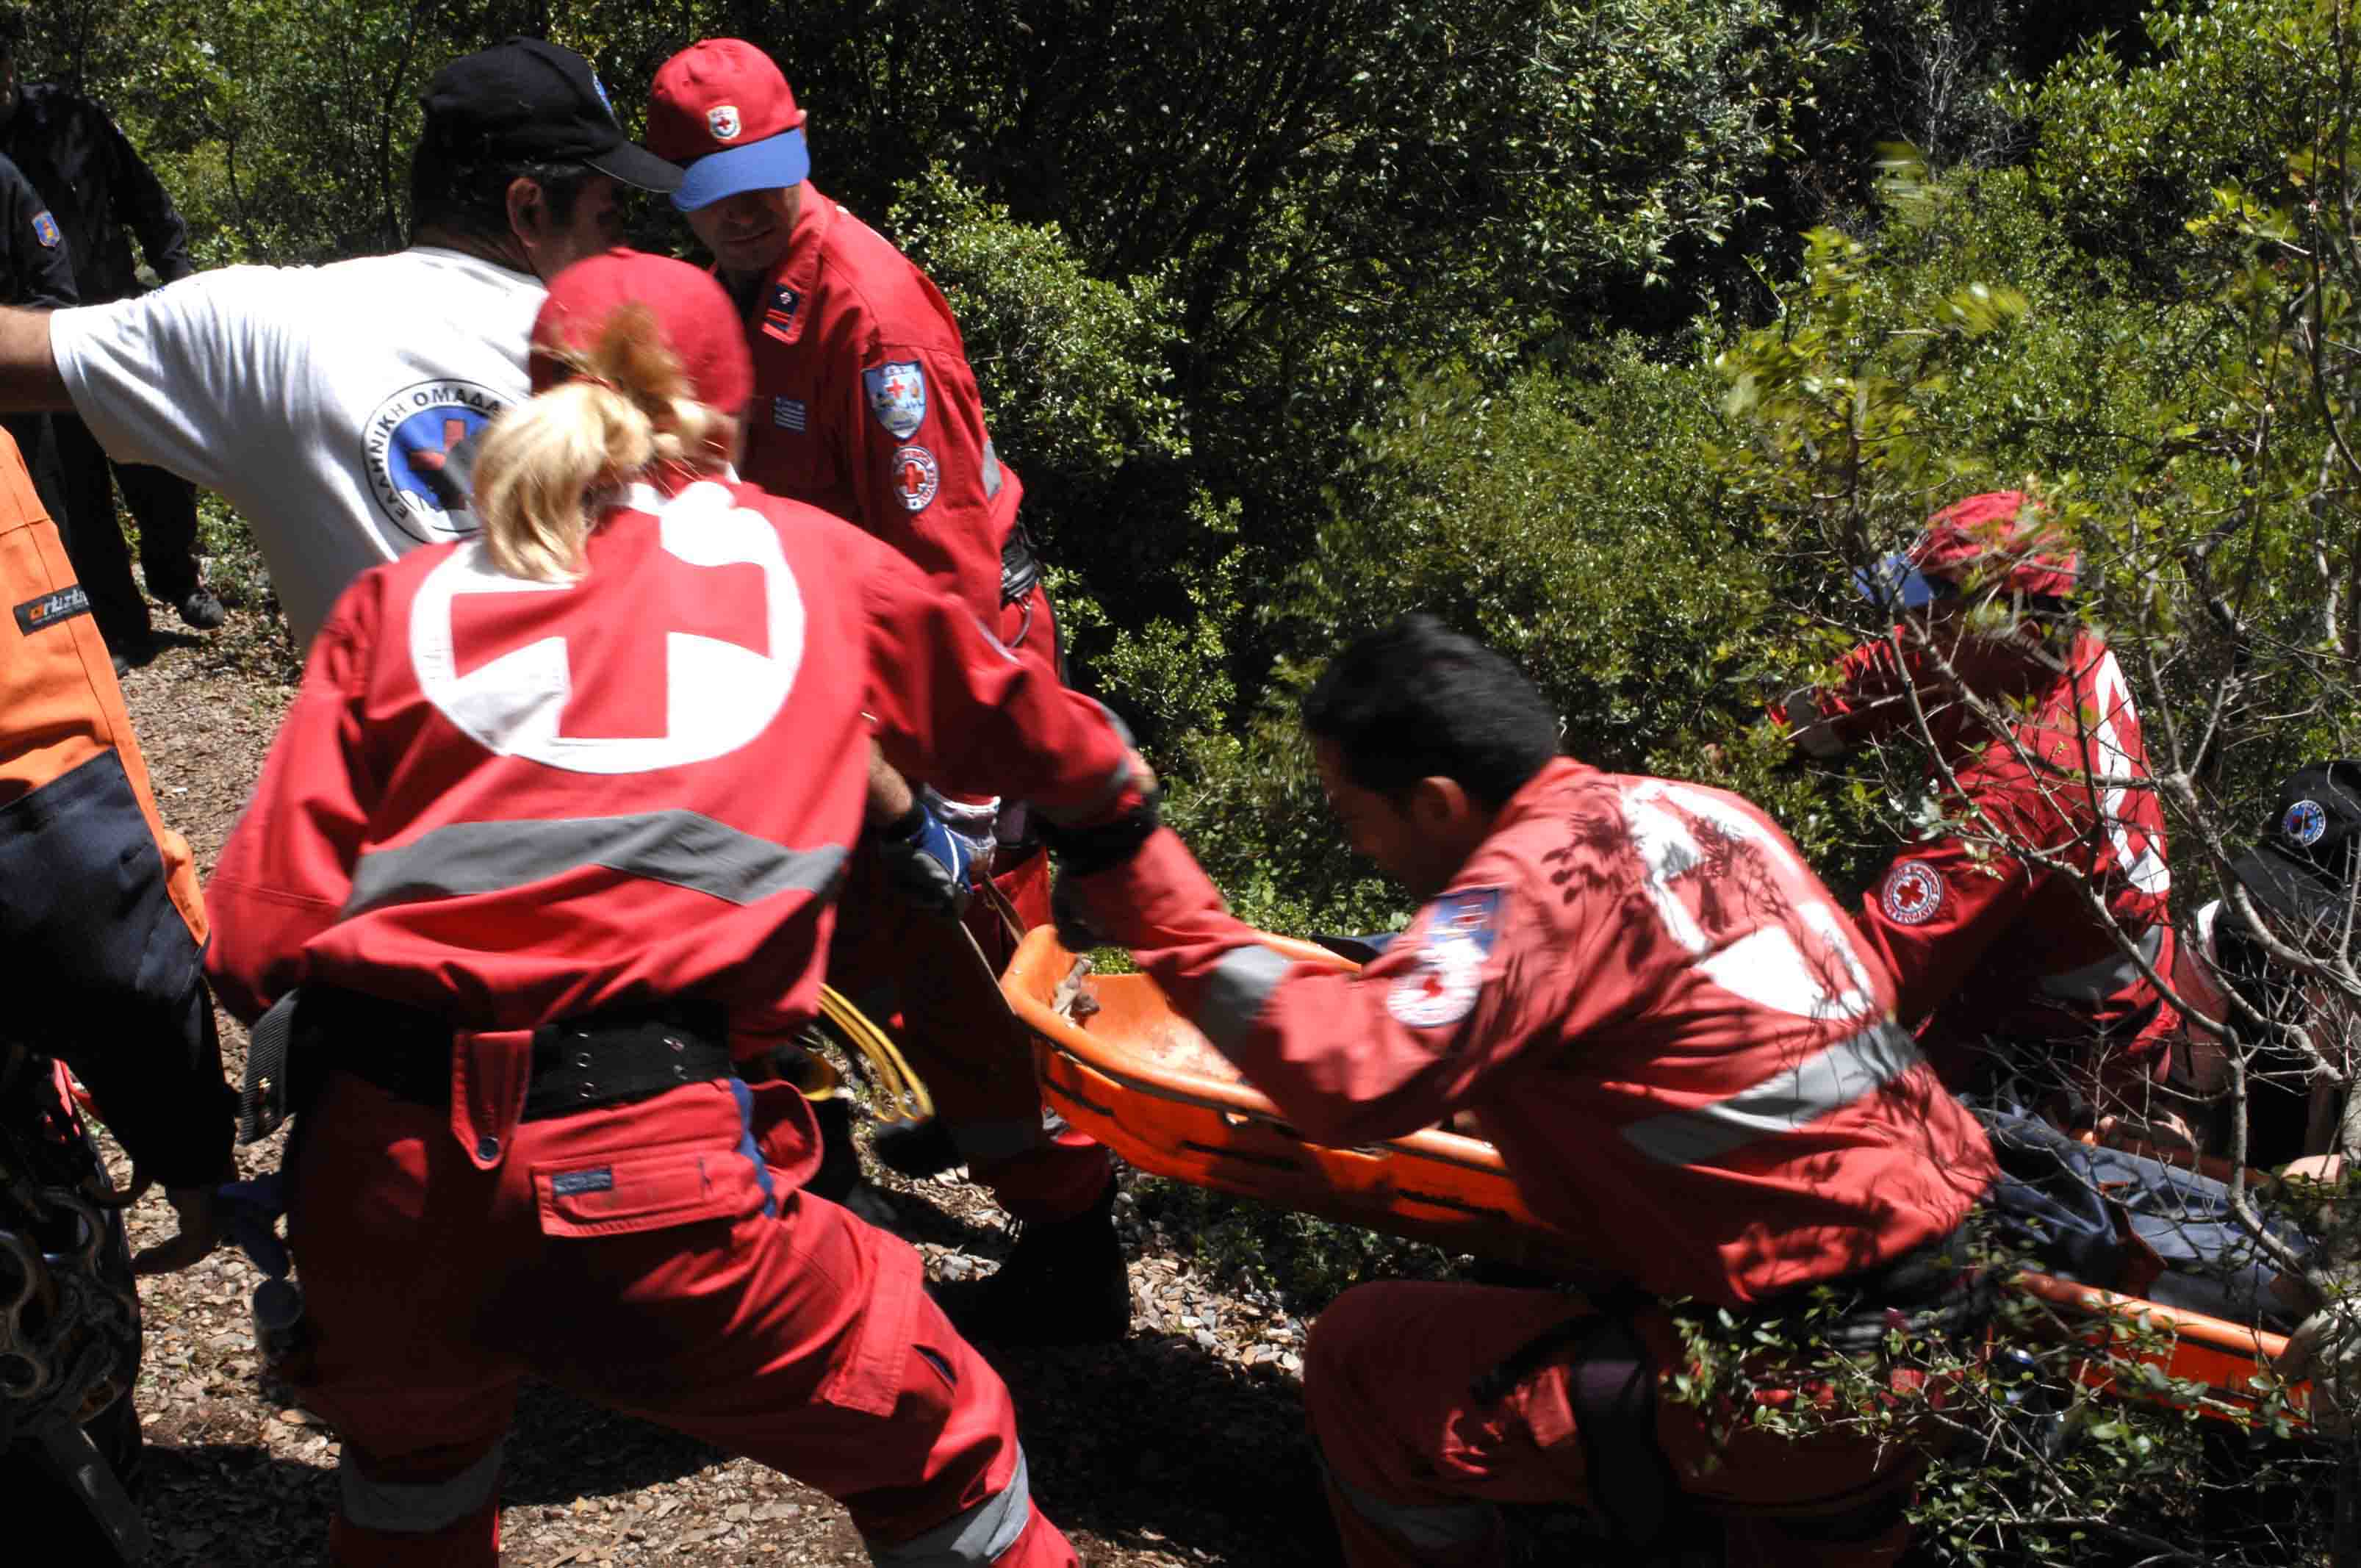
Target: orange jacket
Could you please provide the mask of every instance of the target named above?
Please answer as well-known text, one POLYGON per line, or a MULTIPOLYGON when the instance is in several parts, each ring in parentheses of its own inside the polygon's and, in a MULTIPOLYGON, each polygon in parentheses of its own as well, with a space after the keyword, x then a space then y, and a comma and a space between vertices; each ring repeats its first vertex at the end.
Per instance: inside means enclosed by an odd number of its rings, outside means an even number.
POLYGON ((187 842, 162 826, 109 658, 53 523, 40 506, 16 444, 0 431, 0 952, 6 953, 9 1036, 67 1062, 96 1096, 114 1129, 145 1171, 173 1187, 216 1179, 227 1159, 232 1101, 224 1083, 201 969, 207 927, 187 842))
POLYGON ((107 652, 56 528, 37 497, 26 465, 13 439, 0 430, 0 602, 11 611, 0 634, 0 807, 8 806, 112 749, 118 754, 138 806, 165 865, 170 896, 194 939, 203 942, 207 929, 191 851, 182 837, 164 828, 107 652))

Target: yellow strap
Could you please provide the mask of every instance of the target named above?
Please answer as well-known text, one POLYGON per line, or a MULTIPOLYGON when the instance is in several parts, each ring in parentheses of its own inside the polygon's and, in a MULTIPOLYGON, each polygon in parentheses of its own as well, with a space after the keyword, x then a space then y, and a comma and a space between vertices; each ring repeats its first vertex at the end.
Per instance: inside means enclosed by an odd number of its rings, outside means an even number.
POLYGON ((897 1048, 891 1037, 835 989, 824 985, 821 993, 821 1014, 841 1046, 864 1058, 878 1092, 872 1112, 880 1122, 907 1118, 923 1119, 934 1115, 934 1106, 926 1086, 897 1048))

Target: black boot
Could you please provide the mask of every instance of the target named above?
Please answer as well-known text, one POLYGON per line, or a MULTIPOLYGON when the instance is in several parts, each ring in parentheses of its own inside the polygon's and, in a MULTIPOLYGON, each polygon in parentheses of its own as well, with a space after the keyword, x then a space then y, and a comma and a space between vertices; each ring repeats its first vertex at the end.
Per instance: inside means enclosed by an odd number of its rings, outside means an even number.
POLYGON ((941 1117, 933 1116, 919 1120, 903 1119, 883 1124, 873 1134, 872 1153, 886 1168, 913 1179, 929 1179, 948 1172, 964 1162, 941 1117))
POLYGON ((996 1272, 980 1280, 935 1283, 928 1287, 939 1306, 963 1335, 977 1341, 1012 1346, 1068 1345, 1115 1342, 1128 1334, 1131 1314, 1131 1297, 1124 1254, 1112 1217, 1115 1183, 1112 1179, 1090 1209, 1069 1220, 1024 1224, 1016 1246, 996 1272))
POLYGON ((863 1179, 859 1151, 851 1133, 852 1103, 840 1093, 810 1102, 821 1134, 821 1161, 818 1168, 805 1184, 804 1190, 841 1205, 870 1224, 890 1229, 898 1223, 898 1215, 884 1195, 863 1179))

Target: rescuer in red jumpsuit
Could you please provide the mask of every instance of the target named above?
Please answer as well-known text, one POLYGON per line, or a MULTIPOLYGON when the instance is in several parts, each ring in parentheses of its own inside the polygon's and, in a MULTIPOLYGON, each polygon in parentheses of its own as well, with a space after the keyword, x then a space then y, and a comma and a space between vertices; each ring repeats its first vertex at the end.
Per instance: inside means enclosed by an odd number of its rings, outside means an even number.
POLYGON ((1709 1473, 1704 1415, 1653 1392, 1683 1362, 1661 1296, 1774 1311, 1817 1284, 1850 1288, 1872 1320, 1959 1288, 1948 1249, 1995 1170, 1984 1136, 1893 1019, 1891 983, 1858 952, 1848 921, 1775 825, 1742 798, 1701 785, 1608 773, 1556 754, 1556 717, 1507 661, 1422 616, 1362 638, 1331 663, 1302 710, 1327 793, 1353 843, 1425 902, 1407 930, 1356 975, 1290 961, 1233 916, 1176 836, 1160 830, 1127 861, 1065 860, 1071 896, 1093 927, 1124 943, 1213 1044, 1312 1140, 1342 1146, 1389 1138, 1470 1112, 1537 1214, 1559 1227, 1620 1287, 1591 1295, 1455 1284, 1373 1283, 1350 1290, 1316 1321, 1307 1355, 1306 1398, 1348 1560, 1356 1564, 1491 1564, 1506 1561, 1497 1502, 1590 1504, 1641 1539, 1673 1489, 1690 1504, 1739 1514, 1737 1561, 1883 1563, 1905 1535, 1897 1507, 1881 1518, 1864 1503, 1898 1498, 1907 1464, 1862 1439, 1828 1433, 1795 1445, 1743 1429, 1709 1473), (1833 1515, 1839 1529, 1747 1515, 1833 1515))
MULTIPOLYGON (((727 38, 702 41, 668 60, 653 80, 647 146, 686 170, 674 203, 711 253, 741 308, 755 368, 744 473, 753 484, 853 521, 903 553, 1042 673, 1062 674, 1056 626, 1018 511, 1024 487, 996 453, 957 323, 937 287, 887 240, 810 185, 802 113, 776 65, 754 45, 727 38)), ((939 1292, 963 1329, 994 1341, 1047 1343, 1118 1338, 1128 1327, 1130 1297, 1112 1220, 1113 1170, 1104 1150, 1071 1129, 1045 1128, 1025 1032, 1014 1023, 991 978, 1013 954, 1013 934, 983 900, 970 906, 967 922, 991 972, 954 926, 885 896, 872 861, 856 863, 830 967, 830 982, 858 1000, 889 994, 898 1002, 912 1054, 932 1090, 952 1151, 1026 1230, 998 1275, 939 1292)), ((945 786, 932 806, 984 850, 991 878, 1026 928, 1048 921, 1048 861, 1024 826, 1025 806, 960 795, 945 786)))
POLYGON ((1898 612, 1894 633, 1851 651, 1833 688, 1795 693, 1785 707, 1800 744, 1818 756, 1914 731, 1913 688, 1935 744, 1927 776, 1946 814, 1946 828, 1903 850, 1861 902, 1856 922, 1895 981, 1900 1018, 1914 1027, 1949 1085, 1977 1082, 1994 1042, 2015 1053, 2045 1091, 2062 1080, 2098 1110, 2167 1115, 2137 1091, 2164 1069, 2179 1019, 2149 976, 2171 972, 2166 833, 2131 694, 2106 641, 2072 612, 2079 557, 2021 492, 1975 495, 1938 512, 1910 551, 1864 576, 1864 588, 1898 612), (2006 612, 2002 630, 1969 625, 1969 612, 1985 605, 2006 612), (1963 685, 1998 721, 1982 718, 1957 695, 1963 685), (2106 908, 2103 919, 2090 908, 2085 884, 2106 908))
POLYGON ((898 768, 1025 796, 1081 819, 1145 817, 1142 770, 1099 708, 1011 657, 896 554, 848 524, 738 481, 728 466, 752 373, 721 287, 688 265, 619 251, 559 275, 534 323, 533 398, 491 427, 474 476, 483 536, 370 570, 346 591, 313 645, 303 684, 208 891, 216 936, 209 968, 234 1010, 291 1009, 290 1071, 324 1075, 299 1122, 290 1214, 313 1332, 305 1397, 343 1435, 335 1553, 342 1563, 489 1564, 497 1560, 498 1454, 520 1379, 528 1373, 779 1467, 843 1499, 879 1564, 1074 1564, 1072 1549, 1032 1507, 1006 1391, 928 1300, 915 1250, 797 1189, 816 1157, 812 1118, 790 1084, 741 1078, 813 1017, 840 877, 862 827, 873 736, 898 768))

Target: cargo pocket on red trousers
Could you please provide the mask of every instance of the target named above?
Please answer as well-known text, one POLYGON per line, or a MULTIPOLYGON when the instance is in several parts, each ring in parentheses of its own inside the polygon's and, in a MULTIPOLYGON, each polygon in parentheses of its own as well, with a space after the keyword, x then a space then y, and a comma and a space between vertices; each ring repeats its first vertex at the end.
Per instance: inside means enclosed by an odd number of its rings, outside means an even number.
MULTIPOLYGON (((817 1390, 818 1399, 838 1408, 882 1417, 892 1415, 904 1393, 921 1309, 926 1304, 924 1265, 914 1247, 881 1233, 872 1233, 862 1240, 871 1255, 871 1278, 863 1310, 848 1352, 834 1365, 817 1390)), ((944 1373, 948 1398, 955 1380, 944 1373)))
POLYGON ((594 1237, 663 1229, 714 1219, 736 1221, 761 1209, 766 1199, 754 1165, 737 1151, 708 1138, 565 1161, 534 1163, 533 1177, 543 1233, 553 1236, 594 1237))

